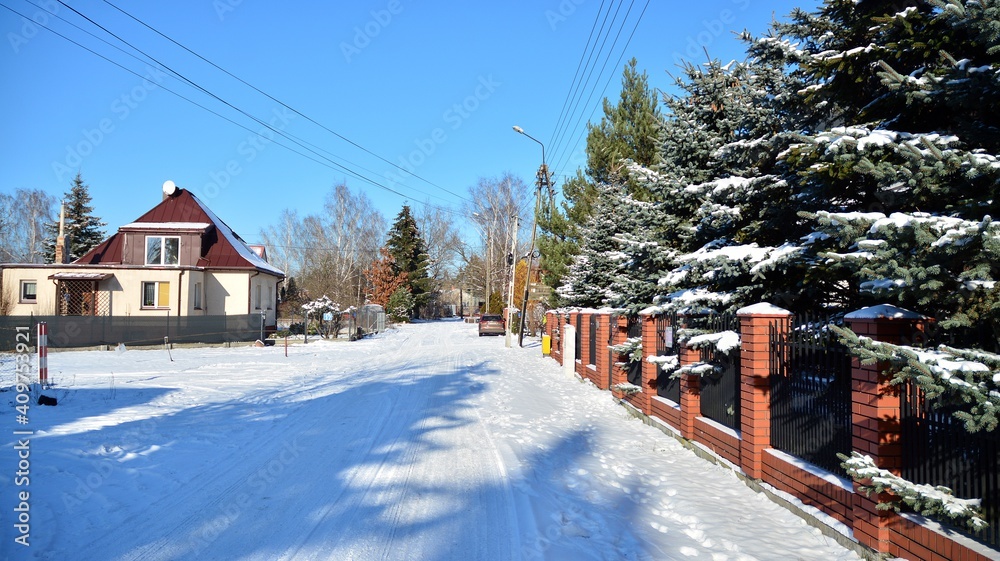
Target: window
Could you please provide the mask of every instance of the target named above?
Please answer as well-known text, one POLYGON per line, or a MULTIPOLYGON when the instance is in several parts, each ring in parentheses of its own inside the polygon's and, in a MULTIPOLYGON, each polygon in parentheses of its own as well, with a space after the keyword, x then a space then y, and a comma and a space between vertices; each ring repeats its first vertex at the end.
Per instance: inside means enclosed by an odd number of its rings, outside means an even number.
POLYGON ((196 309, 202 309, 202 283, 199 282, 194 284, 193 301, 193 307, 196 309))
POLYGON ((179 237, 146 236, 146 265, 179 265, 179 237))
POLYGON ((170 282, 142 282, 142 308, 169 308, 170 282))
POLYGON ((261 285, 257 284, 254 288, 255 288, 254 295, 254 309, 261 309, 261 285))
POLYGON ((20 284, 20 303, 35 303, 37 300, 37 281, 31 280, 22 280, 20 284))
POLYGON ((273 295, 273 287, 269 286, 268 287, 267 308, 268 310, 272 309, 273 295))

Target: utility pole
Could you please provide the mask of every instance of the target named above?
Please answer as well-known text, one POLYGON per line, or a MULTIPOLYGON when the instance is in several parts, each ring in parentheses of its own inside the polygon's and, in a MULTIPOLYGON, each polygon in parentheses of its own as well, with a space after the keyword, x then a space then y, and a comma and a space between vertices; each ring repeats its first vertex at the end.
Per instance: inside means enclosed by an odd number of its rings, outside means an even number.
POLYGON ((527 256, 527 267, 524 294, 524 298, 521 307, 520 327, 518 341, 519 347, 523 347, 523 341, 526 317, 526 309, 532 275, 532 265, 534 256, 537 226, 537 216, 539 211, 542 191, 543 188, 551 189, 550 182, 550 178, 548 170, 544 160, 544 146, 543 148, 543 162, 537 174, 537 180, 536 203, 532 221, 532 231, 531 242, 527 256))
POLYGON ((513 308, 513 299, 515 287, 516 271, 516 252, 517 236, 519 225, 518 217, 515 214, 514 218, 511 248, 507 258, 508 264, 511 268, 509 293, 508 294, 507 317, 506 325, 505 344, 506 348, 511 348, 511 324, 513 320, 512 314, 513 308))

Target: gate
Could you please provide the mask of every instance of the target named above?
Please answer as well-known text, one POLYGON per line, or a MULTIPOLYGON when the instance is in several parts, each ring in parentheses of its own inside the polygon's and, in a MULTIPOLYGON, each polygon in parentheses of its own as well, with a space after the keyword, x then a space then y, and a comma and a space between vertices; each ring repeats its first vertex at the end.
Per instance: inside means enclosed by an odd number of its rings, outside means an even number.
MULTIPOLYGON (((677 313, 658 315, 655 320, 656 330, 656 356, 675 356, 679 354, 679 347, 677 340, 676 331, 680 326, 677 313)), ((678 404, 680 403, 680 379, 676 377, 671 377, 669 372, 664 372, 662 365, 657 364, 656 368, 657 378, 657 395, 678 404)))

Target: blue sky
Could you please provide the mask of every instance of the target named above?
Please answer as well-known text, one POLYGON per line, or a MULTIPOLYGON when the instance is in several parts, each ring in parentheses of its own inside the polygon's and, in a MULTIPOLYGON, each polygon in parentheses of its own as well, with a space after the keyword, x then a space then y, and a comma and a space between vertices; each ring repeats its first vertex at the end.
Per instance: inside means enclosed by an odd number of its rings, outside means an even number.
POLYGON ((731 32, 745 29, 763 35, 773 17, 783 18, 796 6, 812 10, 819 3, 802 1, 714 0, 677 3, 651 0, 639 20, 645 2, 622 2, 608 40, 591 60, 592 73, 572 119, 557 135, 557 124, 596 20, 611 0, 559 0, 476 3, 418 3, 401 0, 278 3, 241 0, 180 0, 168 3, 66 0, 66 4, 233 106, 294 137, 307 147, 297 146, 239 112, 150 64, 135 60, 70 25, 66 20, 130 51, 135 52, 55 0, 2 0, 3 4, 46 25, 136 73, 129 72, 1 8, 0 74, 4 84, 0 94, 5 134, 0 137, 0 192, 36 187, 61 197, 78 170, 90 186, 96 213, 108 223, 108 233, 140 216, 161 199, 160 185, 169 179, 197 194, 244 239, 258 242, 260 228, 275 222, 282 209, 292 208, 303 214, 317 211, 331 186, 345 181, 354 191, 363 190, 390 221, 405 203, 415 207, 426 202, 458 211, 476 179, 510 171, 531 183, 542 156, 539 145, 511 130, 515 124, 545 144, 547 161, 557 177, 570 174, 582 163, 585 122, 600 119, 600 98, 618 96, 622 64, 634 55, 655 88, 668 90, 680 59, 704 61, 703 47, 719 59, 743 58, 743 50, 731 32), (120 12, 115 6, 302 114, 298 115, 187 52, 120 12), (398 193, 393 193, 352 176, 330 159, 398 193), (245 127, 241 127, 169 92, 167 88, 245 127), (328 131, 339 134, 368 151, 357 148, 328 131), (385 162, 410 169, 418 179, 385 162))

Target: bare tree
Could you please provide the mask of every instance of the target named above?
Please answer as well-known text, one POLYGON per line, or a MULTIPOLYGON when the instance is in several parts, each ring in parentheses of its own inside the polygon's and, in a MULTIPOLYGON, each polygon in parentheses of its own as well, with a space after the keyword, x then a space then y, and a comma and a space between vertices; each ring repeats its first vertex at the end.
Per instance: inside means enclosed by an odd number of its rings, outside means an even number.
POLYGON ((294 211, 283 211, 278 224, 261 230, 261 235, 270 252, 274 247, 275 263, 286 268, 286 272, 295 276, 299 286, 311 299, 325 295, 344 308, 364 303, 366 284, 364 273, 378 256, 387 226, 386 220, 363 193, 354 194, 344 183, 334 187, 326 196, 322 212, 300 218, 294 211))
POLYGON ((54 222, 55 197, 41 190, 35 189, 17 189, 13 195, 0 192, 0 262, 44 263, 44 248, 46 224, 54 222))
POLYGON ((460 256, 461 238, 451 211, 426 203, 416 216, 420 233, 427 249, 428 257, 427 273, 431 281, 431 300, 427 306, 431 315, 443 315, 441 293, 448 288, 456 273, 456 260, 460 256))
MULTIPOLYGON (((505 294, 509 287, 511 269, 507 258, 513 237, 516 223, 521 232, 527 232, 532 218, 533 206, 529 197, 529 189, 522 179, 508 172, 497 178, 480 178, 476 185, 469 188, 471 202, 466 206, 465 211, 480 237, 477 246, 466 246, 459 254, 466 267, 466 278, 479 277, 475 284, 482 287, 484 292, 505 294), (474 270, 473 264, 480 264, 481 270, 474 270)), ((519 232, 518 238, 519 244, 516 252, 519 256, 527 247, 527 237, 519 232)))

